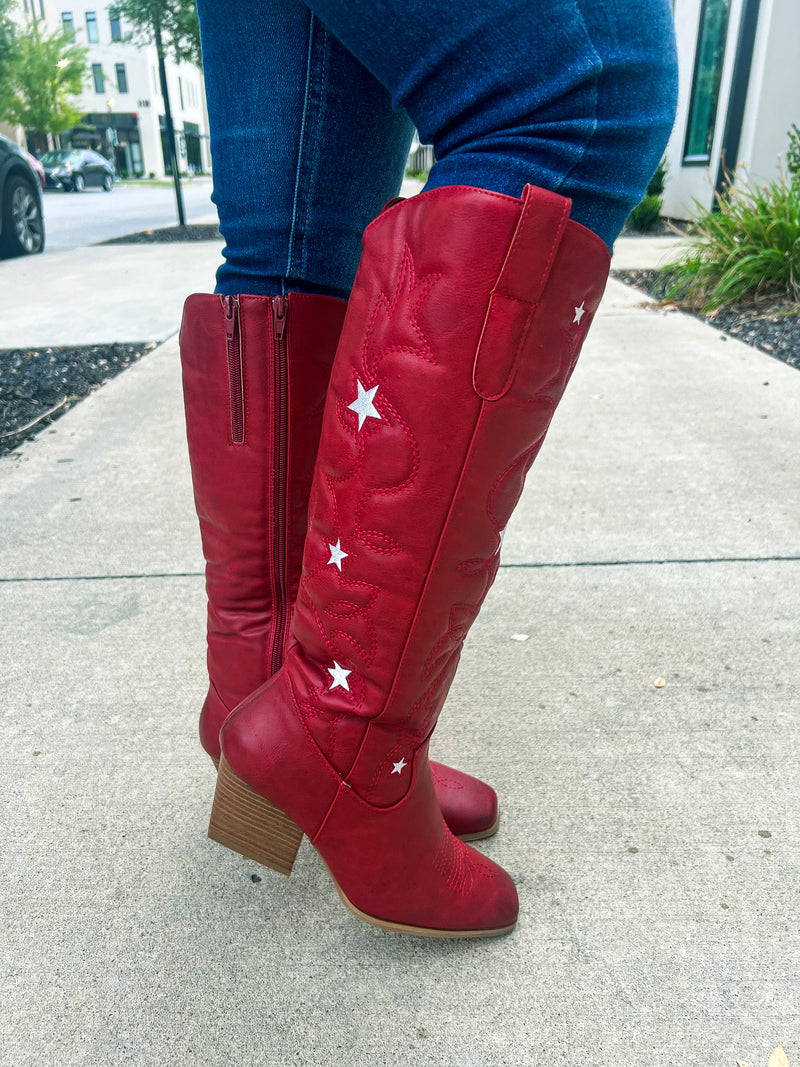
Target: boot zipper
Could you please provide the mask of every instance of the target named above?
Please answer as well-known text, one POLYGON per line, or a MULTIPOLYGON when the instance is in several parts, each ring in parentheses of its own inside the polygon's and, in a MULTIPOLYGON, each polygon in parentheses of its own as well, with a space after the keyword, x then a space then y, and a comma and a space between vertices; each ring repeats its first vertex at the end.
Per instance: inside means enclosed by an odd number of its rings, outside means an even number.
POLYGON ((273 348, 275 412, 274 435, 274 493, 273 508, 274 524, 273 581, 275 592, 274 632, 270 666, 272 675, 282 666, 288 611, 286 577, 288 411, 288 376, 286 330, 289 302, 285 296, 272 297, 273 329, 273 348))
POLYGON ((241 445, 244 441, 244 383, 239 316, 239 302, 236 296, 224 296, 222 300, 224 310, 230 398, 231 432, 232 443, 241 445))

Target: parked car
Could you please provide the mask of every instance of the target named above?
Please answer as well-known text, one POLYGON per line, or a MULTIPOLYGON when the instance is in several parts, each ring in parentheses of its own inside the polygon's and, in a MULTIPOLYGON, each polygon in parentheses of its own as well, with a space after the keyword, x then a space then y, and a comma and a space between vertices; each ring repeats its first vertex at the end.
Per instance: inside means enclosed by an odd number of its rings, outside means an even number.
POLYGON ((45 236, 40 179, 28 161, 26 152, 6 137, 0 135, 0 256, 13 256, 38 253, 44 250, 45 236))
POLYGON ((46 189, 46 177, 44 168, 39 160, 35 156, 24 150, 23 151, 26 159, 39 178, 42 190, 46 189))
POLYGON ((91 150, 61 150, 44 153, 41 160, 44 167, 48 188, 70 190, 78 193, 90 186, 98 186, 110 193, 113 188, 115 173, 113 165, 99 153, 91 150))

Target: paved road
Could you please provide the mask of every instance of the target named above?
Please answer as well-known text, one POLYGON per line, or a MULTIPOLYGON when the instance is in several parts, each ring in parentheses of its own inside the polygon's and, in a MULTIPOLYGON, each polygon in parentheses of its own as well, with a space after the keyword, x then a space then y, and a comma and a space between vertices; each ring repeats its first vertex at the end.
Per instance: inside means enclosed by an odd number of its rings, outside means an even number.
MULTIPOLYGON (((151 228, 168 226, 177 223, 177 212, 173 187, 145 187, 117 185, 111 195, 94 188, 78 194, 49 191, 45 194, 44 205, 47 251, 90 244, 110 238, 151 228)), ((196 179, 184 185, 184 193, 187 221, 214 221, 216 210, 210 199, 212 187, 210 179, 196 179)))

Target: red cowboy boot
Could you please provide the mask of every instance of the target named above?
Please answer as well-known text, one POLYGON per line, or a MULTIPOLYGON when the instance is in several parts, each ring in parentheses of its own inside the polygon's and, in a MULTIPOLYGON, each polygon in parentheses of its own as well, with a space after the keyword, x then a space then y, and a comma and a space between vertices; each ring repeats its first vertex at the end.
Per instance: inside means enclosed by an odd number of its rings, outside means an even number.
MULTIPOLYGON (((195 497, 207 567, 209 689, 200 717, 200 742, 216 764, 219 759, 219 729, 234 706, 270 677, 282 665, 299 578, 307 523, 307 506, 330 371, 346 308, 345 302, 328 297, 295 293, 285 297, 192 295, 186 302, 180 338, 188 438, 195 497)), ((498 819, 496 794, 489 786, 457 770, 434 765, 437 796, 450 829, 467 840, 488 836, 495 831, 498 819)))
POLYGON ((468 187, 446 187, 390 207, 368 228, 330 383, 313 486, 301 581, 284 668, 236 710, 220 733, 223 756, 208 836, 251 858, 288 873, 304 831, 319 852, 346 906, 366 922, 403 932, 444 937, 495 935, 512 930, 518 912, 515 888, 507 873, 449 834, 437 806, 427 752, 430 736, 456 669, 463 640, 496 573, 501 536, 570 375, 606 282, 610 253, 598 237, 569 219, 569 200, 528 186, 520 200, 468 187))

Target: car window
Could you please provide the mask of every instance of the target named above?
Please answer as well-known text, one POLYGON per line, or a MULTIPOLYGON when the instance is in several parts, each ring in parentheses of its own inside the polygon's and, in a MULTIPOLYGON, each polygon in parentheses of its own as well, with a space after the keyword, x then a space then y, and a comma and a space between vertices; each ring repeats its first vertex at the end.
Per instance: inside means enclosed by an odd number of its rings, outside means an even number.
POLYGON ((80 161, 80 153, 66 150, 46 152, 41 158, 42 165, 51 166, 68 162, 75 163, 80 161))

